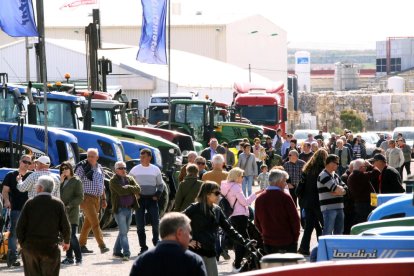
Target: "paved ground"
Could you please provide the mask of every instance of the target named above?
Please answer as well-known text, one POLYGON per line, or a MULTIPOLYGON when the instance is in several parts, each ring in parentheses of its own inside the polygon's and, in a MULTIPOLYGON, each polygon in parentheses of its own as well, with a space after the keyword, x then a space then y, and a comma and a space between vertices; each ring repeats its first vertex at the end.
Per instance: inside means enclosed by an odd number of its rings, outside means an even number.
MULTIPOLYGON (((90 238, 88 241, 88 248, 94 250, 94 253, 90 254, 84 254, 82 266, 71 265, 67 266, 62 266, 60 275, 74 276, 75 275, 98 275, 102 276, 109 275, 128 275, 131 267, 139 251, 138 240, 135 226, 132 226, 128 236, 132 255, 133 256, 130 261, 124 262, 117 258, 112 258, 112 247, 115 241, 117 234, 117 230, 108 230, 104 231, 104 239, 111 251, 104 254, 99 254, 99 249, 94 239, 90 238)), ((231 260, 225 262, 221 257, 219 264, 219 275, 231 275, 232 263, 234 259, 234 252, 230 251, 231 260)), ((5 263, 0 263, 0 275, 23 275, 23 268, 7 268, 5 263)), ((148 245, 151 245, 151 228, 147 226, 147 229, 148 245)), ((312 243, 313 245, 317 239, 313 236, 312 243)))
MULTIPOLYGON (((104 240, 111 251, 105 254, 100 254, 96 241, 92 237, 88 239, 88 248, 94 250, 94 253, 90 254, 84 254, 83 264, 80 266, 73 265, 67 266, 62 266, 60 275, 74 276, 89 275, 87 276, 96 275, 104 276, 109 275, 128 275, 133 262, 135 259, 140 249, 138 244, 138 240, 135 226, 132 226, 128 236, 132 255, 131 261, 124 262, 117 258, 112 258, 112 248, 115 242, 117 231, 116 229, 104 231, 104 240)), ((219 275, 230 275, 232 268, 232 262, 234 259, 234 251, 229 251, 231 258, 229 261, 224 261, 221 257, 219 264, 219 275)), ((5 263, 0 263, 0 275, 23 275, 23 268, 7 268, 5 263)), ((147 245, 152 245, 151 240, 152 236, 151 227, 147 226, 146 228, 147 238, 147 245)), ((315 231, 312 236, 311 244, 311 248, 317 243, 315 231)), ((300 242, 304 230, 301 230, 299 241, 300 242)), ((414 161, 411 165, 412 171, 414 171, 414 161)), ((254 191, 259 188, 256 186, 252 188, 254 191)), ((404 172, 404 178, 406 177, 404 172)))
MULTIPOLYGON (((71 265, 69 266, 62 266, 60 275, 65 275, 69 276, 78 275, 98 275, 102 276, 109 275, 128 275, 131 267, 140 249, 136 230, 136 226, 132 226, 128 235, 132 257, 130 261, 125 262, 117 258, 112 257, 112 249, 117 235, 117 231, 116 229, 104 231, 104 239, 108 247, 111 251, 105 254, 100 254, 99 249, 93 237, 89 238, 87 246, 90 249, 95 251, 91 254, 84 254, 82 266, 71 265)), ((219 275, 231 275, 232 263, 234 259, 234 252, 230 251, 231 260, 226 261, 221 258, 219 262, 219 275)), ((23 275, 23 268, 7 268, 5 263, 0 263, 0 275, 23 275)), ((150 226, 146 226, 147 240, 147 245, 151 246, 152 231, 150 226)), ((311 243, 311 247, 316 244, 316 237, 314 233, 311 243)), ((258 186, 254 186, 252 190, 258 189, 258 186)), ((300 242, 303 231, 301 230, 300 242)))

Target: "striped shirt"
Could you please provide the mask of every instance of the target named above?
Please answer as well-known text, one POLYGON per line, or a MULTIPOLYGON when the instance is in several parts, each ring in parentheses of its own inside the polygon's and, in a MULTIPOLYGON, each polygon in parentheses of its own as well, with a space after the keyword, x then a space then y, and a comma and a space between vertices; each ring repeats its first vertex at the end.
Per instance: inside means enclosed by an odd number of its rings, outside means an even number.
POLYGON ((105 188, 104 183, 104 173, 101 165, 97 164, 96 168, 92 168, 93 173, 92 180, 92 181, 87 177, 82 166, 78 166, 78 167, 75 172, 76 175, 78 175, 82 182, 84 186, 84 194, 86 194, 99 197, 103 194, 105 188))
POLYGON ((141 188, 141 195, 146 196, 155 196, 159 197, 162 192, 164 187, 163 185, 162 176, 161 172, 159 168, 151 164, 149 166, 145 167, 140 164, 132 168, 129 174, 130 176, 134 177, 134 178, 141 188))
POLYGON ((54 187, 52 193, 53 196, 60 198, 60 181, 59 177, 55 174, 47 170, 43 170, 41 171, 36 171, 32 173, 23 181, 19 181, 17 185, 17 189, 21 192, 28 192, 28 198, 30 199, 37 195, 36 188, 35 190, 35 185, 37 182, 39 177, 45 175, 51 176, 53 179, 54 183, 54 187))
POLYGON ((298 159, 295 163, 289 162, 291 161, 285 163, 283 166, 286 172, 288 173, 289 177, 288 183, 289 183, 296 187, 299 183, 302 172, 302 169, 305 164, 306 163, 302 160, 298 159))
POLYGON ((321 211, 336 209, 343 209, 344 207, 343 201, 343 196, 336 195, 332 195, 331 192, 334 192, 338 185, 344 186, 345 184, 341 180, 339 176, 335 173, 330 173, 324 170, 319 174, 317 181, 317 185, 319 196, 320 205, 321 211))

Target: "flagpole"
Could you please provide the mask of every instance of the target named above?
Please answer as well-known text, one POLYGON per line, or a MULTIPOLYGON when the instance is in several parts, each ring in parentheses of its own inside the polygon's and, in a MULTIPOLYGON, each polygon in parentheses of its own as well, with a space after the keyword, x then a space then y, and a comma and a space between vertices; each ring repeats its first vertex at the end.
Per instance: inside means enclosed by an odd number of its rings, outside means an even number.
POLYGON ((168 116, 168 129, 171 130, 171 82, 171 0, 167 0, 168 2, 168 58, 167 56, 168 60, 168 111, 169 109, 168 116))
POLYGON ((39 62, 41 81, 43 83, 44 99, 44 114, 45 138, 44 142, 45 150, 45 155, 48 156, 48 121, 47 114, 48 110, 47 105, 47 73, 46 62, 45 43, 45 39, 44 16, 44 9, 43 0, 37 0, 37 6, 36 4, 37 14, 38 27, 39 51, 39 62))

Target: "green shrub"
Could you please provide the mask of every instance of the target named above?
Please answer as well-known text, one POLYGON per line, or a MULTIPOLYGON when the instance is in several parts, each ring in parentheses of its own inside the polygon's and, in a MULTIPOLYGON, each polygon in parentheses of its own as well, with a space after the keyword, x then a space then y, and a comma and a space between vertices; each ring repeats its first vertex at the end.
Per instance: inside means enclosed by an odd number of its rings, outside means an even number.
POLYGON ((357 111, 353 110, 345 110, 341 111, 340 117, 343 127, 348 129, 352 131, 353 132, 359 132, 363 130, 364 126, 364 120, 363 118, 357 111))

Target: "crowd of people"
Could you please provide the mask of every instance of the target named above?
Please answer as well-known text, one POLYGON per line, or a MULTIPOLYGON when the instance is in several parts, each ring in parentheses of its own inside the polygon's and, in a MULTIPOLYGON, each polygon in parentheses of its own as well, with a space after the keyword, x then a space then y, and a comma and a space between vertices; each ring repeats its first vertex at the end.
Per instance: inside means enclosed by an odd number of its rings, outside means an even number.
MULTIPOLYGON (((215 138, 211 139, 207 148, 199 155, 195 152, 188 152, 188 163, 182 167, 178 178, 180 182, 176 195, 174 211, 168 214, 160 221, 158 202, 164 188, 160 169, 151 163, 151 150, 143 149, 140 153, 140 164, 127 171, 126 163, 120 161, 115 164, 113 177, 109 181, 112 212, 118 227, 118 235, 112 250, 113 257, 128 261, 132 255, 128 240, 128 231, 134 214, 140 250, 131 270, 132 275, 164 275, 165 271, 175 271, 181 275, 218 275, 217 262, 220 257, 229 260, 228 249, 232 243, 236 254, 232 272, 239 272, 253 237, 266 254, 292 252, 309 256, 311 235, 315 228, 316 235, 347 234, 354 224, 366 221, 372 207, 370 203, 371 193, 403 193, 402 180, 403 167, 410 174, 411 149, 405 142, 402 136, 395 140, 381 138, 372 158, 368 158, 363 140, 346 129, 342 135, 333 134, 326 145, 321 134, 314 137, 311 133, 300 146, 292 134, 284 134, 279 129, 273 139, 267 138, 264 144, 257 137, 251 145, 247 138, 240 143, 237 153, 233 153, 225 142, 221 146, 215 138), (146 219, 150 220, 154 248, 149 250, 145 233, 146 219), (165 266, 157 266, 157 259, 172 253, 165 266), (220 202, 224 198, 228 203, 230 210, 222 210, 220 202), (305 229, 300 244, 298 239, 301 226, 305 229), (254 194, 252 186, 256 184, 260 186, 254 194)), ((22 155, 18 170, 8 173, 3 182, 4 206, 10 209, 11 225, 7 266, 20 266, 18 259, 17 240, 20 244, 25 273, 43 275, 44 263, 48 265, 52 275, 59 275, 60 265, 81 264, 84 255, 94 252, 87 248, 87 238, 91 230, 102 254, 110 251, 105 242, 99 222, 98 211, 107 206, 103 167, 99 163, 99 155, 97 149, 87 149, 87 159, 74 166, 68 162, 63 162, 59 168, 59 177, 49 171, 50 159, 45 155, 34 160, 30 155, 22 155), (76 233, 79 223, 80 208, 84 217, 78 240, 76 233), (61 261, 59 243, 66 252, 66 257, 61 261)))

